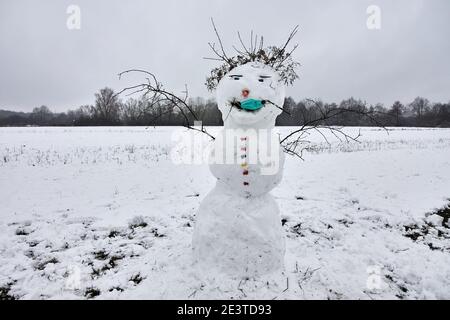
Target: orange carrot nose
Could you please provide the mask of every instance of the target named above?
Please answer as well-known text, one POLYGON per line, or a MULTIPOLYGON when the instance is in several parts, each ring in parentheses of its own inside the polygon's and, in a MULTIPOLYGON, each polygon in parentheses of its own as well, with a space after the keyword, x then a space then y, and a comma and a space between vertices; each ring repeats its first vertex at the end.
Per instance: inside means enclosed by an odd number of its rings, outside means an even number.
POLYGON ((250 92, 249 89, 243 89, 242 92, 242 96, 245 98, 247 98, 250 92))

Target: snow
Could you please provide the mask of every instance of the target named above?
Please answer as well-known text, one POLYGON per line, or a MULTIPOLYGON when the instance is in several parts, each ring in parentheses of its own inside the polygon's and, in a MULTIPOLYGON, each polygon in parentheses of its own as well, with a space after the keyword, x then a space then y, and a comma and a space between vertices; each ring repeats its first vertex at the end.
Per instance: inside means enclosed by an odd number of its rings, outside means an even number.
MULTIPOLYGON (((196 213, 202 201, 216 182, 206 165, 174 164, 170 157, 173 133, 183 129, 171 127, 40 128, 0 128, 0 296, 24 299, 117 299, 237 299, 241 298, 254 299, 450 299, 450 261, 449 228, 433 212, 450 202, 450 129, 394 128, 388 134, 377 128, 345 128, 350 132, 362 131, 361 143, 344 144, 334 141, 328 146, 317 133, 307 138, 313 143, 303 161, 287 155, 282 182, 272 192, 280 210, 286 242, 285 268, 277 273, 252 277, 235 277, 203 269, 193 264, 191 242, 196 213)), ((285 133, 293 128, 275 128, 285 133)), ((211 128, 215 135, 221 128, 211 128)))

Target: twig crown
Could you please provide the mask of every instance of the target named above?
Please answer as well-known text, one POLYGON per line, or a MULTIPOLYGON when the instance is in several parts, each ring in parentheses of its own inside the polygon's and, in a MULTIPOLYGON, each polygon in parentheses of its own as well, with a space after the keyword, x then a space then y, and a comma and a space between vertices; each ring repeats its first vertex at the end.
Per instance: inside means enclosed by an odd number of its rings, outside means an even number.
POLYGON ((251 62, 260 62, 273 68, 280 75, 280 79, 287 85, 292 85, 295 80, 299 77, 295 70, 301 65, 292 58, 292 54, 297 48, 299 44, 295 44, 291 50, 287 50, 287 47, 298 31, 298 25, 292 30, 288 38, 284 44, 280 46, 272 46, 264 47, 264 38, 261 36, 253 35, 253 30, 251 33, 250 45, 245 45, 239 32, 238 33, 238 38, 242 48, 233 47, 237 54, 235 57, 229 57, 225 52, 222 41, 213 19, 211 19, 212 25, 218 41, 220 49, 215 44, 210 42, 208 44, 216 57, 206 57, 206 59, 224 62, 222 65, 211 70, 210 76, 207 77, 205 85, 209 91, 213 91, 217 86, 222 77, 236 67, 251 62))

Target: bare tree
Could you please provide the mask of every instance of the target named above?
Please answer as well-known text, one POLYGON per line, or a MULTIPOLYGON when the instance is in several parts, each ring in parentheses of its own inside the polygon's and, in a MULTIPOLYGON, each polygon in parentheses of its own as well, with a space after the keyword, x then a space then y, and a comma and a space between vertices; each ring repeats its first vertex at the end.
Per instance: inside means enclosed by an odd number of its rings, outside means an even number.
POLYGON ((414 101, 410 104, 410 106, 417 116, 420 122, 420 120, 425 112, 428 111, 429 107, 429 102, 427 99, 420 97, 416 97, 414 101))
POLYGON ((39 107, 35 107, 32 112, 32 118, 36 123, 40 125, 44 125, 48 123, 52 118, 53 114, 50 110, 46 105, 43 105, 39 107))
POLYGON ((405 109, 404 105, 402 104, 398 101, 396 101, 392 106, 390 110, 389 111, 390 114, 394 116, 395 120, 395 125, 398 126, 400 125, 400 118, 403 113, 405 109))
POLYGON ((93 110, 94 114, 94 117, 103 122, 113 124, 119 121, 119 115, 121 104, 117 96, 112 89, 106 87, 102 89, 101 88, 100 92, 95 94, 95 105, 93 110))
POLYGON ((140 116, 139 100, 134 98, 129 98, 126 102, 121 105, 120 112, 120 117, 123 122, 128 125, 130 124, 134 124, 139 120, 140 116))

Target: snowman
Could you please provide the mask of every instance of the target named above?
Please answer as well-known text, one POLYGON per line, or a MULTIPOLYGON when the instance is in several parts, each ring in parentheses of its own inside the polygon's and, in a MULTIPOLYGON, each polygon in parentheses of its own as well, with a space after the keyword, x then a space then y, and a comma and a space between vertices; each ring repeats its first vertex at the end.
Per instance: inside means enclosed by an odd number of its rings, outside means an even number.
POLYGON ((271 273, 283 268, 285 248, 284 236, 278 206, 270 191, 281 182, 284 159, 284 154, 280 148, 278 136, 273 132, 276 118, 281 112, 285 96, 284 82, 280 74, 270 65, 257 61, 251 61, 235 67, 222 76, 217 86, 217 101, 224 123, 223 129, 216 138, 211 152, 209 164, 211 172, 217 179, 215 186, 203 200, 197 213, 193 237, 193 250, 195 260, 206 270, 216 270, 235 276, 254 276, 271 273))

